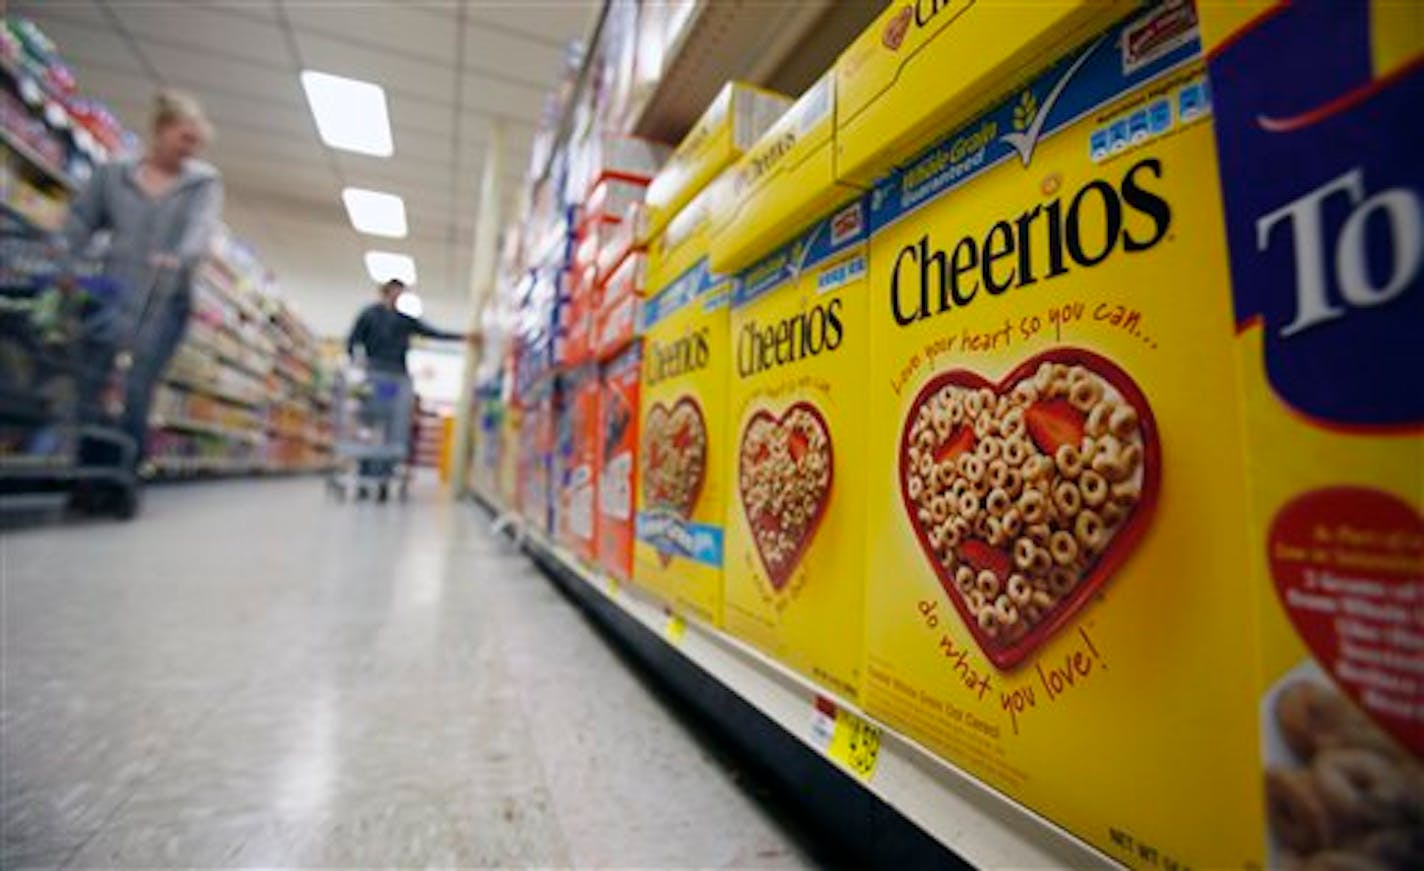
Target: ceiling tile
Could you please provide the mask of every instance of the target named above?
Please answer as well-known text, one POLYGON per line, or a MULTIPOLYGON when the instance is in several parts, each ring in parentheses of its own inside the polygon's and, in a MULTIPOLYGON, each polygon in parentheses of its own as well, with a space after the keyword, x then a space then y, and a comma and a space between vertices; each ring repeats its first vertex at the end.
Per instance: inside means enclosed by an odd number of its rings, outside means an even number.
POLYGON ((217 55, 210 51, 193 50, 142 42, 141 49, 164 80, 184 88, 198 92, 218 90, 236 95, 248 96, 291 109, 306 109, 297 72, 289 64, 273 65, 247 61, 240 61, 217 55))
POLYGON ((394 104, 398 93, 410 94, 416 98, 446 104, 453 102, 453 67, 449 64, 394 55, 356 46, 350 43, 298 30, 296 36, 303 64, 308 69, 369 81, 382 86, 388 90, 388 103, 394 104))
MULTIPOLYGON (((279 20, 275 0, 183 0, 184 6, 193 6, 235 17, 274 22, 279 20)), ((109 3, 141 5, 152 2, 152 0, 109 0, 109 3)))
POLYGON ((85 76, 82 71, 85 64, 98 64, 110 69, 140 74, 144 74, 144 68, 122 37, 112 31, 107 23, 52 16, 50 7, 45 6, 30 16, 56 45, 68 64, 74 69, 82 87, 88 87, 91 76, 85 76))
POLYGON ((50 32, 46 22, 64 20, 86 25, 95 28, 108 28, 109 21, 103 9, 93 0, 12 0, 8 13, 27 18, 37 22, 45 32, 50 32))
POLYGON ((446 17, 404 4, 356 3, 305 3, 286 3, 287 16, 303 42, 310 36, 343 41, 362 48, 369 54, 399 55, 443 65, 454 64, 457 34, 446 17))
POLYGON ((215 56, 240 58, 273 69, 293 69, 294 62, 281 30, 275 22, 247 17, 190 5, 162 5, 131 3, 112 3, 111 7, 132 36, 143 44, 153 43, 206 52, 215 56))
POLYGON ((496 79, 508 82, 523 82, 528 90, 534 90, 538 96, 548 91, 558 76, 564 53, 561 48, 517 38, 475 24, 466 27, 464 59, 467 72, 478 74, 493 72, 496 79))
POLYGON ((600 0, 529 0, 518 4, 500 0, 481 2, 476 1, 465 3, 465 16, 468 27, 508 37, 514 37, 524 42, 560 50, 572 39, 583 38, 591 29, 600 0))

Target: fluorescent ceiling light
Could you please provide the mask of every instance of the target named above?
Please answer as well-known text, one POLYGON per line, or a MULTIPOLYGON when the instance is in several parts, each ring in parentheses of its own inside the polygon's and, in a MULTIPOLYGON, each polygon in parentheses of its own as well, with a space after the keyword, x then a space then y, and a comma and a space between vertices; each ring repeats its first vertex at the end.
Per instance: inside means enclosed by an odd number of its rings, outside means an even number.
POLYGON ((396 310, 413 318, 421 318, 423 311, 423 304, 421 298, 414 292, 407 290, 398 296, 395 303, 396 310))
POLYGON ((372 280, 382 284, 393 279, 398 280, 408 285, 414 285, 417 280, 415 261, 407 255, 381 251, 367 251, 365 255, 365 265, 372 280))
POLYGON ((408 230, 404 204, 401 197, 392 194, 349 187, 342 190, 342 198, 351 222, 357 231, 369 234, 397 238, 406 237, 408 230))
POLYGON ((302 71, 301 80, 322 141, 329 147, 382 157, 391 157, 394 149, 384 90, 377 84, 314 71, 302 71))

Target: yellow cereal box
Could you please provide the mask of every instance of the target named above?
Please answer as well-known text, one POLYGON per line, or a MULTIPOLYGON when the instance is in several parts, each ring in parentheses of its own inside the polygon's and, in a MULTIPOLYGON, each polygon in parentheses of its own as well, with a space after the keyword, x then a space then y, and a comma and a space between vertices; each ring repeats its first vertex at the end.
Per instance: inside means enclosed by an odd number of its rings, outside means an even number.
POLYGON ((675 280, 644 302, 640 314, 644 336, 640 414, 633 573, 635 582, 663 597, 679 610, 713 624, 719 623, 722 594, 723 547, 728 461, 726 454, 726 397, 730 346, 728 338, 728 282, 710 272, 705 256, 675 280))
POLYGON ((710 182, 759 138, 767 129, 792 104, 788 97, 741 82, 729 82, 724 86, 654 178, 646 191, 647 219, 645 242, 651 240, 710 182))
POLYGON ((711 262, 714 269, 725 272, 737 270, 784 243, 811 222, 862 190, 836 183, 833 160, 835 74, 829 72, 810 88, 729 170, 730 182, 722 187, 723 196, 711 206, 712 241, 711 262))
POLYGON ((727 514, 726 570, 723 618, 725 628, 850 700, 858 694, 863 623, 866 469, 864 452, 866 365, 868 361, 866 231, 863 203, 858 199, 809 226, 789 244, 748 267, 738 278, 732 301, 731 330, 733 376, 730 385, 728 457, 734 468, 727 514))
POLYGON ((1211 38, 1211 70, 1244 402, 1251 512, 1249 562, 1258 601, 1261 677, 1257 700, 1262 756, 1257 790, 1265 805, 1269 867, 1424 868, 1424 518, 1424 394, 1418 383, 1424 368, 1424 236, 1420 205, 1424 190, 1424 129, 1417 120, 1424 93, 1424 5, 1303 0, 1294 4, 1204 5, 1203 24, 1211 38))
MULTIPOLYGON (((1015 2, 1008 0, 903 0, 890 3, 878 19, 845 50, 834 67, 836 86, 836 168, 839 179, 864 186, 897 161, 1022 83, 1044 57, 1051 57, 1078 44, 1139 4, 1139 0, 1052 0, 1048 2, 1015 2)), ((968 127, 960 153, 972 153, 995 136, 968 127)))
POLYGON ((1261 808, 1255 797, 1252 606, 1246 582, 1246 509, 1224 234, 1208 94, 1192 8, 1169 2, 1130 17, 1048 64, 1022 87, 876 183, 869 196, 871 331, 869 569, 863 704, 871 714, 912 735, 945 758, 1127 865, 1150 868, 1221 868, 1261 863, 1261 808))
POLYGON ((711 237, 711 216, 713 203, 726 197, 724 190, 730 182, 728 174, 724 174, 712 182, 687 204, 648 245, 647 270, 644 286, 651 296, 672 284, 708 256, 711 237))

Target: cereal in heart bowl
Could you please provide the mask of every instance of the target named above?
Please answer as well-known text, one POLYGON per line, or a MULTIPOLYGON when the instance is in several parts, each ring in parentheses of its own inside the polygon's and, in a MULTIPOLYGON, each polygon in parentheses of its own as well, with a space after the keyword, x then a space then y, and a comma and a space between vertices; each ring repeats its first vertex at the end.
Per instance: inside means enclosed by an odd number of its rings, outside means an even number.
POLYGON ((1028 359, 996 385, 968 369, 939 373, 919 392, 907 416, 900 443, 901 496, 911 523, 946 592, 987 657, 1000 669, 1011 669, 1061 629, 1126 559, 1149 522, 1158 490, 1160 459, 1155 423, 1145 398, 1130 377, 1107 359, 1086 350, 1060 347, 1028 359))
POLYGON ((739 453, 739 490, 749 529, 773 590, 781 593, 815 534, 829 502, 834 467, 832 442, 825 419, 814 405, 801 401, 791 404, 779 418, 762 409, 752 414, 744 428, 739 453))
POLYGON ((691 515, 700 495, 705 477, 708 441, 706 425, 699 405, 691 396, 683 396, 669 406, 659 402, 651 407, 644 423, 641 442, 642 470, 642 489, 647 508, 668 510, 685 519, 691 515))

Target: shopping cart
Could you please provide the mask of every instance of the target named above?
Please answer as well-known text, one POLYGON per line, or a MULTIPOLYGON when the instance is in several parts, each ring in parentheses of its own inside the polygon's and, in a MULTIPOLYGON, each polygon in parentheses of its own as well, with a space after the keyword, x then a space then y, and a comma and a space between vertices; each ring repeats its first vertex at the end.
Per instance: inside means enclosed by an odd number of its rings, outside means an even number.
POLYGON ((134 346, 115 319, 121 289, 91 266, 67 277, 56 274, 54 250, 45 238, 7 221, 0 229, 0 497, 48 493, 68 495, 71 507, 86 513, 110 513, 127 520, 138 511, 137 444, 122 428, 126 377, 134 346))
POLYGON ((411 471, 410 456, 412 415, 414 396, 410 378, 402 373, 387 373, 351 364, 338 376, 335 388, 334 418, 336 462, 327 479, 329 492, 343 500, 352 496, 360 500, 371 496, 384 503, 395 488, 401 501, 407 498, 411 471))

